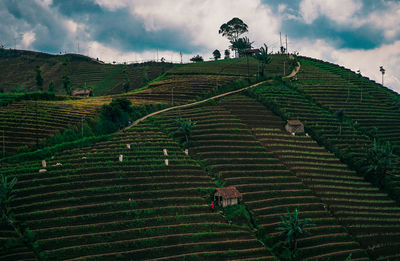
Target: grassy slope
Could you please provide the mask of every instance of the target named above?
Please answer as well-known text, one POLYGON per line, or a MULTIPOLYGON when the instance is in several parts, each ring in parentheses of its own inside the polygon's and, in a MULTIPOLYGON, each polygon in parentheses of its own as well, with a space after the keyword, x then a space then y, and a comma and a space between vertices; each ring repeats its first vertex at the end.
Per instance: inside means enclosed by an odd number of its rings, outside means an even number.
POLYGON ((131 84, 131 89, 136 89, 144 85, 146 81, 150 81, 161 74, 164 66, 165 71, 171 68, 171 64, 151 63, 146 64, 118 65, 104 64, 82 55, 73 54, 59 55, 52 55, 44 53, 14 50, 6 50, 2 49, 0 52, 0 87, 6 92, 13 91, 15 87, 23 85, 26 91, 36 91, 36 85, 35 78, 36 74, 35 70, 36 66, 40 66, 44 83, 44 90, 46 90, 50 81, 55 81, 57 94, 65 94, 62 85, 61 78, 65 71, 68 71, 74 89, 81 89, 86 82, 88 88, 93 88, 95 95, 115 94, 123 92, 122 85, 128 76, 131 84), (67 59, 69 62, 69 66, 62 65, 67 59), (124 67, 126 67, 126 75, 124 72, 124 67))
MULTIPOLYGON (((5 156, 15 154, 21 146, 33 147, 36 143, 37 137, 40 141, 70 126, 75 126, 81 122, 83 116, 88 117, 95 117, 102 104, 109 103, 113 97, 124 97, 130 99, 134 105, 163 103, 164 104, 172 104, 172 92, 174 96, 174 104, 183 104, 200 98, 215 91, 220 87, 242 78, 247 74, 247 66, 246 59, 234 59, 232 60, 183 65, 179 66, 180 73, 176 74, 174 69, 162 79, 149 84, 147 89, 137 92, 130 92, 125 94, 102 96, 82 99, 59 101, 25 101, 15 102, 7 106, 0 106, 0 130, 4 129, 5 137, 5 156), (226 71, 238 71, 237 75, 215 74, 215 68, 222 68, 226 71)), ((86 77, 97 79, 98 74, 84 69, 83 65, 92 69, 99 65, 104 69, 106 65, 86 61, 71 67, 86 77)), ((103 80, 110 85, 114 85, 122 79, 117 77, 118 73, 124 70, 124 65, 112 66, 112 72, 103 80)), ((276 68, 282 68, 282 57, 277 56, 266 70, 267 75, 273 76, 279 72, 276 68)), ((101 85, 93 91, 100 93, 106 92, 107 84, 101 85)), ((251 70, 256 70, 258 65, 251 59, 251 70)), ((10 94, 0 96, 4 100, 8 99, 10 94)), ((48 61, 48 55, 36 53, 39 57, 45 56, 48 61)))
MULTIPOLYGON (((88 148, 57 154, 55 159, 48 159, 49 166, 61 161, 62 167, 50 166, 48 173, 37 174, 40 162, 27 162, 3 167, 0 172, 9 175, 18 175, 20 179, 15 207, 18 216, 29 224, 38 235, 39 243, 51 257, 74 257, 84 255, 115 258, 118 253, 131 258, 154 258, 175 255, 191 256, 194 252, 204 258, 249 257, 269 256, 256 242, 252 235, 240 228, 214 224, 207 209, 202 188, 213 188, 209 178, 192 158, 183 155, 182 151, 156 127, 145 123, 110 141, 102 142, 88 148), (173 171, 169 172, 163 163, 162 148, 171 149, 170 164, 173 171), (141 215, 132 228, 123 219, 127 214, 130 220, 141 215), (203 224, 199 227, 195 226, 196 233, 187 230, 192 222, 203 224), (121 152, 126 157, 124 163, 118 163, 116 159, 121 152), (76 226, 70 230, 61 229, 66 223, 76 226), (186 233, 184 247, 179 239, 182 233, 186 233), (161 206, 174 206, 171 214, 161 206), (134 203, 126 202, 126 198, 132 194, 134 203), (131 151, 126 149, 125 143, 133 144, 131 151), (176 211, 177 205, 182 207, 183 212, 176 211), (153 225, 141 223, 144 218, 153 225), (192 249, 191 241, 200 247, 192 249), (231 252, 230 248, 243 251, 231 252), (186 201, 188 193, 193 197, 186 201), (168 229, 171 224, 179 226, 168 229)), ((304 238, 299 245, 304 255, 310 258, 344 258, 351 252, 362 261, 366 254, 354 240, 360 241, 364 247, 371 245, 370 253, 373 257, 396 256, 397 241, 385 242, 386 236, 399 236, 383 229, 386 225, 393 228, 398 220, 397 209, 384 193, 380 193, 358 178, 331 154, 311 140, 294 140, 288 146, 288 137, 273 128, 283 123, 276 119, 272 119, 257 106, 253 113, 247 102, 226 99, 225 104, 200 107, 179 112, 172 112, 156 117, 165 130, 173 131, 176 118, 180 115, 197 121, 191 155, 199 160, 227 185, 235 185, 243 192, 246 205, 255 213, 256 221, 270 233, 274 233, 281 214, 286 213, 286 208, 298 206, 303 214, 315 220, 314 236, 304 238), (363 208, 366 216, 354 216, 348 209, 352 201, 361 206, 360 199, 366 204, 363 208), (299 142, 311 151, 308 156, 305 149, 295 151, 294 158, 286 158, 285 148, 291 149, 299 142), (363 197, 352 194, 354 183, 364 188, 363 197), (307 165, 301 158, 307 156, 319 159, 307 165), (340 174, 339 185, 330 184, 336 172, 340 174), (300 168, 295 168, 301 160, 307 175, 303 175, 300 168), (352 239, 343 226, 354 228, 352 239), (260 124, 253 128, 249 120, 260 124), (325 204, 332 209, 330 213, 324 208, 325 204), (368 226, 375 226, 375 230, 368 231, 368 226), (318 172, 320 168, 329 170, 322 173, 318 172), (335 194, 325 193, 333 188, 335 194), (312 182, 309 176, 318 176, 312 182), (279 145, 270 147, 274 142, 279 145), (315 167, 318 161, 322 165, 315 167)), ((370 138, 348 125, 343 126, 343 135, 337 135, 338 122, 332 112, 304 96, 305 82, 295 90, 287 87, 266 85, 251 92, 259 99, 274 106, 287 117, 300 119, 326 137, 338 148, 352 149, 356 157, 363 157, 362 149, 370 143, 370 138)), ((247 76, 247 63, 243 59, 190 65, 187 69, 178 68, 168 75, 163 82, 153 84, 146 91, 147 95, 127 94, 132 98, 149 98, 153 96, 157 102, 168 102, 172 86, 184 82, 177 93, 183 102, 193 99, 193 91, 199 89, 199 81, 204 80, 204 86, 211 85, 221 78, 213 73, 217 70, 224 74, 247 76), (223 65, 230 62, 241 66, 231 71, 223 65), (184 85, 194 81, 193 89, 185 89, 184 85)), ((301 82, 312 76, 313 69, 308 71, 306 65, 301 82)))

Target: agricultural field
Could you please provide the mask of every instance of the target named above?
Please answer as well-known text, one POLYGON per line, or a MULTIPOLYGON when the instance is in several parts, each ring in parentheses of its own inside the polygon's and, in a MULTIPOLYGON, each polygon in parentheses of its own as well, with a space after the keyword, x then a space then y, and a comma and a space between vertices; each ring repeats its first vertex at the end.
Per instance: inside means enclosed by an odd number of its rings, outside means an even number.
MULTIPOLYGON (((302 57, 300 73, 293 79, 277 79, 291 70, 287 56, 273 55, 272 63, 266 67, 267 81, 243 92, 191 107, 164 112, 126 130, 99 138, 87 145, 84 140, 76 141, 70 150, 60 150, 39 158, 35 153, 18 163, 17 158, 7 158, 1 161, 0 175, 18 178, 14 198, 11 203, 15 218, 27 226, 34 235, 33 240, 43 259, 56 260, 280 260, 274 244, 278 242, 281 217, 297 209, 301 220, 309 218, 313 224, 298 241, 299 260, 344 260, 351 255, 351 260, 400 260, 400 204, 400 158, 394 154, 384 190, 360 175, 357 163, 366 157, 366 150, 372 146, 374 137, 392 142, 397 153, 397 129, 389 127, 398 125, 398 95, 349 71, 334 65, 302 57), (244 195, 240 204, 249 216, 245 224, 232 222, 221 208, 211 211, 210 205, 215 188, 234 186, 244 195), (284 127, 286 119, 297 119, 305 124, 307 135, 295 136, 286 132, 284 127), (187 119, 195 123, 186 154, 182 135, 178 133, 179 123, 187 119), (344 110, 345 120, 340 121, 336 113, 344 110)), ((72 77, 74 84, 79 84, 79 77, 91 79, 97 87, 97 96, 88 98, 51 97, 47 100, 21 99, 21 94, 0 94, 0 134, 4 135, 6 157, 25 151, 62 130, 80 127, 84 120, 96 118, 102 105, 108 104, 115 98, 128 98, 134 106, 150 105, 166 107, 185 104, 242 87, 256 81, 258 63, 253 57, 174 66, 163 75, 139 90, 123 93, 121 88, 127 74, 125 65, 112 65, 110 71, 93 70, 82 62, 74 68, 78 81, 72 77)), ((35 260, 37 254, 30 247, 19 242, 12 246, 18 234, 10 227, 1 225, 0 250, 0 260, 35 260)), ((85 61, 91 63, 107 66, 96 61, 85 61)), ((144 70, 137 73, 146 78, 144 70)))
POLYGON ((327 205, 329 210, 363 247, 369 251, 372 258, 378 260, 383 260, 399 258, 400 254, 399 248, 400 244, 400 207, 392 199, 351 170, 330 152, 320 145, 309 136, 293 136, 283 129, 285 122, 262 105, 253 99, 240 95, 224 99, 221 104, 233 114, 238 117, 248 125, 258 140, 298 177, 302 179, 303 183, 309 188, 327 205), (251 112, 252 117, 248 116, 247 112, 251 112))
POLYGON ((310 235, 303 237, 298 244, 303 259, 311 260, 332 258, 336 260, 345 259, 350 253, 358 260, 368 260, 367 255, 357 242, 353 240, 346 230, 327 210, 326 206, 302 181, 259 142, 245 123, 222 106, 210 105, 185 110, 180 112, 169 112, 161 116, 155 117, 154 121, 158 124, 168 133, 172 133, 177 127, 174 119, 181 117, 196 122, 193 132, 192 143, 189 149, 190 154, 195 158, 200 160, 207 168, 212 176, 217 179, 217 183, 223 186, 235 186, 243 195, 243 203, 254 215, 255 223, 263 228, 264 232, 274 237, 279 234, 276 229, 280 224, 280 216, 285 215, 288 209, 292 212, 295 207, 301 212, 301 218, 311 218, 316 226, 309 229, 310 235))
MULTIPOLYGON (((207 199, 209 192, 214 189, 210 178, 195 161, 185 154, 181 148, 157 128, 148 123, 144 123, 112 139, 92 146, 55 155, 47 160, 46 172, 38 172, 42 167, 40 161, 31 161, 2 167, 0 174, 18 177, 16 196, 12 203, 16 218, 26 224, 36 236, 36 242, 49 260, 79 260, 152 259, 156 260, 175 259, 240 259, 275 260, 265 248, 246 227, 228 224, 219 213, 210 211, 207 199), (123 161, 119 162, 119 155, 123 155, 123 161)), ((14 256, 8 252, 1 255, 0 260, 11 260, 14 256)), ((15 253, 16 260, 20 253, 15 253)))
POLYGON ((394 147, 396 152, 400 155, 400 131, 398 127, 400 124, 400 95, 349 70, 335 65, 311 59, 301 58, 302 68, 295 86, 306 95, 312 97, 317 102, 334 113, 342 109, 346 117, 353 121, 356 126, 368 133, 380 139, 389 141, 394 147))
MULTIPOLYGON (((170 72, 159 80, 151 83, 144 90, 112 95, 85 98, 71 99, 67 97, 60 101, 27 100, 23 100, 16 102, 7 102, 22 94, 4 94, 0 96, 0 102, 7 106, 0 106, 0 131, 4 130, 4 155, 2 146, 1 156, 9 156, 19 152, 31 149, 39 143, 57 133, 71 127, 79 128, 83 120, 96 117, 102 105, 110 103, 113 98, 127 98, 136 106, 154 104, 163 104, 169 106, 183 104, 209 96, 219 91, 227 86, 231 88, 235 88, 234 83, 241 80, 242 84, 248 84, 246 77, 242 76, 210 74, 206 75, 200 75, 191 69, 185 73, 177 74, 170 72)), ((233 59, 228 61, 212 62, 202 63, 203 65, 196 67, 199 71, 208 64, 224 64, 225 67, 243 68, 247 65, 242 62, 247 59, 233 59)), ((287 58, 278 58, 281 56, 276 56, 270 66, 278 66, 282 67, 281 61, 287 58)), ((182 70, 186 67, 193 67, 192 63, 178 67, 182 70)), ((82 62, 77 68, 84 65, 82 62)))
MULTIPOLYGON (((253 57, 247 58, 231 59, 207 62, 194 63, 181 66, 176 66, 169 71, 169 73, 174 74, 217 74, 224 75, 245 76, 249 76, 253 77, 258 71, 259 62, 253 57)), ((265 76, 270 77, 279 76, 284 74, 288 74, 291 70, 288 56, 284 55, 271 55, 272 60, 270 64, 265 67, 265 76)))
POLYGON ((137 89, 143 86, 148 82, 154 79, 173 66, 169 63, 155 63, 133 64, 125 65, 119 64, 115 65, 111 64, 107 64, 85 56, 77 54, 53 55, 43 53, 27 51, 0 49, 0 88, 5 92, 12 92, 16 87, 21 88, 28 92, 37 91, 35 79, 36 75, 36 66, 39 66, 42 72, 44 90, 46 91, 51 80, 55 83, 55 92, 59 95, 64 95, 66 94, 62 86, 62 75, 66 73, 70 76, 71 83, 73 89, 82 89, 85 85, 93 90, 94 95, 102 95, 124 93, 122 86, 129 78, 131 90, 137 89))

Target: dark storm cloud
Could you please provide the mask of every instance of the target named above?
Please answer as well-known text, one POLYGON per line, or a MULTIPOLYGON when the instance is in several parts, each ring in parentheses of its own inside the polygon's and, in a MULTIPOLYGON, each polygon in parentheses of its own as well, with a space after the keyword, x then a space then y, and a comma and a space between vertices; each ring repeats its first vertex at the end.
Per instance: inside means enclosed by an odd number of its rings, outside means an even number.
MULTIPOLYGON (((134 51, 139 52, 154 49, 178 51, 189 53, 200 51, 205 47, 190 45, 192 35, 181 28, 169 27, 154 31, 146 30, 144 19, 129 12, 129 8, 124 8, 112 10, 99 6, 94 0, 54 0, 49 8, 43 6, 36 1, 30 0, 0 0, 0 44, 4 44, 8 47, 14 47, 14 37, 17 37, 17 44, 21 42, 21 34, 31 31, 35 33, 35 40, 29 48, 49 52, 58 52, 62 50, 73 51, 77 40, 84 42, 94 41, 124 52, 134 51), (65 24, 66 18, 84 26, 74 34, 68 31, 65 24)), ((322 14, 310 24, 305 23, 299 12, 301 0, 282 1, 278 0, 261 0, 263 4, 269 5, 277 16, 282 16, 282 22, 281 30, 284 34, 288 34, 291 40, 302 39, 322 39, 333 44, 337 48, 364 49, 373 49, 389 42, 384 35, 385 31, 377 29, 371 24, 365 24, 360 27, 354 27, 350 24, 339 24, 322 14), (279 5, 286 5, 283 13, 279 12, 279 5)), ((363 0, 362 8, 355 13, 355 17, 364 18, 373 12, 384 10, 388 8, 388 1, 363 0)))
POLYGON ((144 51, 148 49, 173 50, 181 50, 185 52, 190 52, 200 47, 192 46, 187 44, 190 40, 189 36, 183 33, 179 28, 171 29, 166 29, 158 31, 147 31, 144 25, 144 21, 134 16, 126 9, 119 9, 113 10, 103 9, 98 5, 91 1, 85 0, 73 5, 70 1, 57 0, 53 2, 52 7, 56 9, 62 14, 72 18, 76 22, 85 24, 91 41, 96 41, 105 45, 124 51, 144 51))
POLYGON ((332 44, 336 48, 363 49, 373 49, 380 46, 385 42, 383 39, 383 32, 369 26, 364 26, 357 28, 346 27, 338 25, 326 17, 319 17, 311 24, 300 23, 294 20, 287 20, 282 23, 282 31, 291 36, 291 38, 298 39, 306 38, 309 39, 323 39, 332 44))
POLYGON ((0 3, 0 31, 2 44, 4 44, 8 47, 13 47, 14 43, 14 37, 16 37, 17 44, 21 42, 22 34, 31 31, 36 35, 35 40, 30 48, 51 52, 57 52, 65 46, 65 42, 69 41, 67 31, 62 25, 58 18, 54 13, 39 5, 34 1, 22 0, 2 0, 0 3))
MULTIPOLYGON (((272 6, 278 15, 278 6, 283 4, 286 5, 285 11, 279 15, 283 16, 282 25, 282 32, 289 35, 293 39, 301 39, 305 38, 310 39, 322 39, 333 44, 337 48, 362 49, 366 50, 373 49, 392 42, 384 37, 384 31, 375 27, 373 23, 365 24, 361 26, 354 26, 350 23, 348 24, 339 24, 322 14, 310 24, 304 22, 299 11, 301 0, 280 1, 278 0, 262 0, 263 3, 272 6)), ((388 8, 387 4, 394 1, 363 0, 361 9, 354 14, 355 18, 363 19, 374 12, 384 10, 388 8)))

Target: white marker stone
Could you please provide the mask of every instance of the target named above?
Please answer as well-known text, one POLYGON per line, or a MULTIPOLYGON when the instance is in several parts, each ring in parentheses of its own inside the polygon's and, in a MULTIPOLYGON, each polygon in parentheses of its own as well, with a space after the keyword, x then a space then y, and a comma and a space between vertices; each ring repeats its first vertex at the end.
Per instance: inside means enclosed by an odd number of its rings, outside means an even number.
POLYGON ((184 149, 186 150, 184 151, 186 155, 189 155, 189 153, 188 149, 184 149))
POLYGON ((48 170, 44 169, 41 169, 40 168, 39 173, 46 172, 48 170))
POLYGON ((119 161, 122 162, 123 160, 123 155, 121 155, 123 154, 119 155, 119 161))
POLYGON ((129 149, 131 149, 131 144, 126 144, 126 147, 129 149))
POLYGON ((165 165, 168 166, 169 164, 169 163, 168 159, 165 159, 165 165))
POLYGON ((163 149, 164 156, 168 156, 168 154, 167 149, 163 149))
POLYGON ((42 167, 45 168, 46 168, 47 165, 46 160, 42 160, 42 167))

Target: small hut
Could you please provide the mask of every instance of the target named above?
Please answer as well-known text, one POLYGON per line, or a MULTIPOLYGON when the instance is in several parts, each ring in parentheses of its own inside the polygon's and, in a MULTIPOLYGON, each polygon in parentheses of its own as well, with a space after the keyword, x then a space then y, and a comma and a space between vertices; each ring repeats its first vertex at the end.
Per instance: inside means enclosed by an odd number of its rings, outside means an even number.
POLYGON ((215 193, 214 196, 214 200, 219 206, 226 207, 231 205, 235 205, 239 203, 239 199, 242 199, 242 195, 235 187, 231 186, 232 187, 218 188, 217 188, 215 193))
POLYGON ((93 96, 92 90, 91 89, 88 89, 84 90, 74 90, 72 94, 72 96, 90 97, 93 96))
POLYGON ((286 131, 292 134, 304 134, 304 126, 302 122, 298 120, 287 120, 287 123, 285 127, 286 131))

